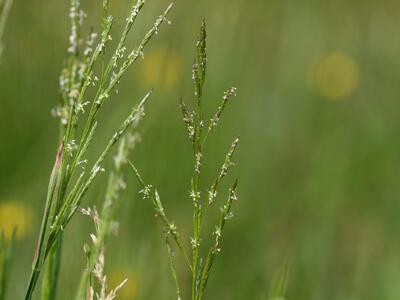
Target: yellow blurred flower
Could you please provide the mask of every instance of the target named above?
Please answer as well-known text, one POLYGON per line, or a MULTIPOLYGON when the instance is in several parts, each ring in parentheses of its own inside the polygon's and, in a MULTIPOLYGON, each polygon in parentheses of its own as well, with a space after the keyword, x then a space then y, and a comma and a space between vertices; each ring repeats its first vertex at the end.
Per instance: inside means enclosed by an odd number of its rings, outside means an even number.
POLYGON ((138 281, 136 277, 132 273, 127 270, 121 269, 117 269, 112 272, 111 272, 109 277, 110 283, 109 287, 114 288, 120 284, 121 282, 127 278, 128 280, 126 283, 119 292, 118 297, 118 299, 123 300, 134 300, 138 293, 138 281))
POLYGON ((26 238, 31 232, 33 220, 33 212, 32 208, 22 203, 14 201, 6 201, 4 202, 0 202, 0 231, 3 231, 6 239, 10 239, 12 235, 14 228, 16 228, 16 236, 17 240, 22 240, 26 238))
POLYGON ((317 59, 317 61, 313 64, 311 72, 311 79, 314 85, 323 96, 332 100, 337 100, 345 98, 351 95, 357 87, 359 82, 359 70, 358 66, 352 58, 339 52, 324 55, 317 59))
POLYGON ((181 76, 182 69, 182 65, 181 60, 176 50, 172 49, 167 49, 166 47, 152 48, 146 55, 142 66, 143 76, 146 82, 150 85, 154 87, 170 88, 177 83, 181 76))

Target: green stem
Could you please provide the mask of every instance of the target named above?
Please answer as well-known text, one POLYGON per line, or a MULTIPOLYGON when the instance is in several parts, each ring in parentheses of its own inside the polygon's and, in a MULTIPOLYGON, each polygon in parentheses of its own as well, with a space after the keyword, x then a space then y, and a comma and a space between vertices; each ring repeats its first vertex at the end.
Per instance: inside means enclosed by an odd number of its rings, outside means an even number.
POLYGON ((51 300, 56 299, 56 294, 58 282, 59 272, 61 263, 62 249, 62 235, 59 236, 55 244, 50 251, 47 258, 45 265, 43 278, 42 285, 42 300, 51 300))
POLYGON ((33 298, 32 297, 38 278, 39 274, 40 274, 40 270, 38 267, 38 260, 36 264, 32 269, 32 271, 31 273, 27 290, 25 297, 25 300, 29 300, 33 298))

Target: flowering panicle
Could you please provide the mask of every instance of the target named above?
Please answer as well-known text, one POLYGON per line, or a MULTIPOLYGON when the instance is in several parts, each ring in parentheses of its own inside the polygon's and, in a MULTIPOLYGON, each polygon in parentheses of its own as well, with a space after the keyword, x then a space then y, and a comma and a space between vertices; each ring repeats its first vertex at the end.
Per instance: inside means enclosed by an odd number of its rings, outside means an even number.
MULTIPOLYGON (((114 160, 116 169, 111 172, 110 179, 112 188, 107 191, 106 203, 110 204, 117 198, 116 194, 126 186, 122 177, 117 175, 115 170, 120 168, 126 163, 128 150, 132 148, 138 139, 129 129, 135 126, 144 115, 144 105, 151 94, 151 90, 125 119, 105 146, 103 151, 94 163, 88 168, 89 162, 85 155, 95 136, 98 116, 105 102, 111 98, 112 92, 117 86, 123 76, 137 59, 142 56, 149 41, 160 28, 171 8, 170 4, 165 11, 156 21, 134 50, 126 57, 128 45, 126 45, 127 37, 140 11, 144 4, 144 0, 137 0, 126 18, 126 22, 118 43, 109 60, 105 62, 100 62, 104 66, 98 75, 94 73, 100 61, 106 57, 101 55, 109 48, 109 43, 112 39, 113 18, 109 13, 109 0, 103 0, 103 14, 99 32, 91 31, 82 39, 82 26, 86 15, 81 8, 80 0, 71 0, 69 17, 71 26, 66 62, 59 78, 60 98, 60 103, 51 113, 60 120, 60 146, 62 159, 56 165, 50 179, 47 201, 37 248, 37 254, 34 259, 32 271, 27 290, 25 300, 30 300, 37 283, 40 274, 46 261, 50 266, 56 264, 60 255, 57 245, 62 233, 79 207, 83 198, 99 174, 106 171, 103 166, 106 159, 110 154, 114 145, 123 140, 123 145, 114 160), (88 98, 90 88, 94 89, 93 98, 88 98), (83 127, 82 131, 77 130, 78 126, 83 127), (74 176, 77 171, 81 171, 78 176, 74 176)), ((57 280, 53 278, 53 273, 46 268, 44 276, 43 295, 42 300, 54 299, 55 284, 57 280)), ((84 299, 80 293, 76 299, 84 299)), ((103 298, 108 300, 112 298, 103 298)))
POLYGON ((178 299, 182 296, 175 265, 175 255, 170 240, 172 240, 185 258, 192 275, 192 281, 191 300, 202 300, 209 276, 209 272, 217 255, 221 250, 220 242, 222 237, 226 221, 233 218, 232 205, 237 199, 236 193, 237 179, 229 192, 228 198, 221 208, 221 214, 213 233, 214 241, 206 256, 202 256, 202 228, 209 208, 216 200, 222 179, 227 176, 230 167, 234 165, 233 156, 239 142, 239 137, 234 140, 215 179, 208 190, 206 196, 202 196, 201 171, 204 160, 204 147, 209 135, 218 124, 229 98, 236 95, 236 88, 232 87, 225 92, 220 105, 211 119, 206 131, 201 130, 206 126, 203 114, 203 92, 207 65, 206 44, 206 23, 203 21, 196 47, 196 56, 192 71, 192 78, 194 82, 195 109, 191 109, 181 98, 180 105, 184 121, 193 150, 194 161, 193 174, 189 196, 193 204, 193 234, 189 239, 189 245, 193 256, 189 258, 180 238, 176 225, 168 218, 159 194, 153 187, 145 183, 135 167, 131 164, 132 169, 141 185, 144 198, 152 201, 156 212, 163 222, 164 226, 164 235, 167 248, 171 271, 176 287, 178 299))

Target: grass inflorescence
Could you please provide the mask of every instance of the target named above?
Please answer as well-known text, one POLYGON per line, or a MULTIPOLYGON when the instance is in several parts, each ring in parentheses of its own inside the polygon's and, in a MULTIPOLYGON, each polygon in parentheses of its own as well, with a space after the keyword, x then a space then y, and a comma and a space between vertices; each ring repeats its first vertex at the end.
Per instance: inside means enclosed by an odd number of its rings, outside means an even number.
MULTIPOLYGON (((97 119, 99 113, 126 72, 138 59, 142 57, 147 44, 165 21, 170 22, 165 18, 171 9, 172 4, 158 17, 138 45, 129 51, 125 41, 144 5, 145 0, 137 0, 127 16, 125 26, 121 34, 117 45, 108 61, 105 61, 104 53, 110 46, 112 27, 114 23, 113 17, 109 13, 109 0, 103 0, 103 14, 100 29, 100 34, 90 32, 86 39, 82 37, 82 27, 84 15, 79 0, 71 0, 70 15, 71 29, 66 63, 60 77, 60 103, 53 112, 60 122, 60 143, 50 178, 42 224, 25 299, 31 299, 40 274, 44 269, 42 292, 42 300, 54 299, 57 285, 57 278, 60 262, 63 232, 80 206, 83 198, 99 173, 104 172, 103 164, 115 145, 125 136, 127 131, 142 117, 144 106, 151 93, 147 93, 139 104, 134 106, 131 111, 110 139, 97 159, 90 168, 86 153, 96 135, 97 119), (93 99, 88 99, 87 92, 91 88, 95 90, 93 99), (104 66, 97 75, 95 67, 98 63, 104 66), (79 134, 78 127, 83 127, 82 133, 79 134)), ((81 286, 86 286, 87 276, 82 274, 81 286)), ((82 293, 78 293, 77 299, 84 299, 82 293)), ((98 255, 94 255, 91 261, 96 261, 98 255)), ((99 253, 99 248, 94 252, 99 253)))
POLYGON ((220 184, 233 164, 233 157, 239 141, 239 137, 234 139, 219 171, 205 193, 202 187, 207 178, 202 178, 201 173, 204 157, 204 149, 209 136, 218 124, 221 116, 230 98, 236 95, 236 88, 232 87, 226 91, 216 112, 207 123, 203 111, 204 99, 203 95, 207 64, 206 45, 206 23, 203 21, 196 47, 196 55, 192 71, 192 77, 194 84, 194 109, 191 109, 182 99, 180 104, 183 115, 183 120, 186 126, 193 151, 193 174, 191 181, 189 196, 193 204, 193 235, 189 238, 190 243, 191 255, 189 255, 185 241, 181 236, 177 227, 167 214, 157 190, 151 185, 146 184, 136 168, 131 162, 131 167, 142 187, 141 192, 144 198, 150 200, 153 204, 157 215, 161 220, 164 226, 164 234, 172 275, 175 282, 178 300, 182 298, 182 292, 176 268, 173 243, 183 256, 191 275, 191 300, 198 300, 203 299, 210 273, 216 257, 221 251, 221 240, 226 221, 233 216, 232 209, 233 202, 237 200, 236 190, 237 186, 237 180, 235 180, 228 192, 228 196, 220 208, 220 215, 216 223, 213 237, 209 237, 211 245, 206 253, 202 252, 203 241, 202 228, 207 216, 208 210, 214 206, 220 191, 220 184))

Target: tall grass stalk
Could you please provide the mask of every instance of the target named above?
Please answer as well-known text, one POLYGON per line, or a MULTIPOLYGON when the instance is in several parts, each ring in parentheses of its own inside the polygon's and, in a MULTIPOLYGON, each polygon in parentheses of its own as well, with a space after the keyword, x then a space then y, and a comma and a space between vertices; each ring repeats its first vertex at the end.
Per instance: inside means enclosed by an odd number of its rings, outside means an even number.
POLYGON ((177 297, 181 299, 181 289, 175 265, 175 254, 172 246, 172 242, 182 254, 191 273, 191 300, 202 300, 205 291, 212 267, 216 257, 221 251, 220 245, 223 231, 227 220, 233 217, 232 210, 232 203, 237 200, 236 189, 238 184, 236 179, 228 192, 228 196, 220 208, 220 215, 216 223, 213 237, 209 237, 212 246, 207 250, 202 249, 203 237, 202 233, 208 210, 215 205, 222 181, 226 176, 230 168, 234 164, 232 160, 240 138, 234 139, 218 173, 205 193, 204 188, 205 181, 209 179, 201 177, 201 171, 204 159, 204 149, 209 136, 218 124, 230 98, 236 94, 236 87, 229 88, 224 94, 218 108, 207 124, 206 117, 203 112, 204 98, 204 87, 207 63, 206 46, 206 23, 203 21, 196 47, 196 55, 192 71, 192 77, 194 84, 194 109, 189 108, 182 99, 181 106, 184 122, 187 128, 189 139, 192 145, 194 165, 189 196, 193 204, 193 233, 190 239, 191 257, 187 253, 185 245, 174 222, 167 215, 157 189, 145 183, 135 166, 131 162, 131 167, 142 187, 141 192, 145 199, 151 200, 157 213, 164 225, 164 235, 172 274, 176 287, 177 297))
POLYGON ((4 47, 3 42, 3 37, 5 29, 8 16, 10 12, 13 1, 14 0, 0 0, 0 58, 1 58, 4 47))
POLYGON ((60 141, 52 173, 50 177, 42 223, 25 299, 31 299, 37 283, 39 276, 47 260, 44 277, 42 299, 53 299, 57 284, 57 277, 62 246, 61 241, 64 230, 80 205, 83 198, 99 173, 104 172, 103 163, 110 153, 113 147, 125 134, 128 129, 141 117, 144 105, 149 94, 137 105, 133 109, 110 139, 97 159, 90 168, 86 169, 89 164, 86 154, 95 135, 98 115, 126 72, 143 54, 145 47, 164 22, 171 8, 172 4, 158 17, 138 45, 130 51, 127 50, 126 39, 145 1, 139 0, 133 5, 126 19, 126 23, 117 45, 108 61, 105 61, 105 50, 109 48, 113 18, 109 13, 109 0, 103 0, 103 10, 98 43, 96 33, 90 32, 85 39, 81 32, 84 16, 79 0, 71 0, 70 11, 71 30, 69 40, 68 54, 65 67, 61 72, 60 81, 60 104, 54 109, 53 114, 60 119, 60 141), (87 102, 87 91, 91 88, 95 89, 95 97, 87 102), (104 66, 98 75, 95 68, 102 60, 104 66), (81 125, 84 129, 80 135, 77 129, 81 125))

